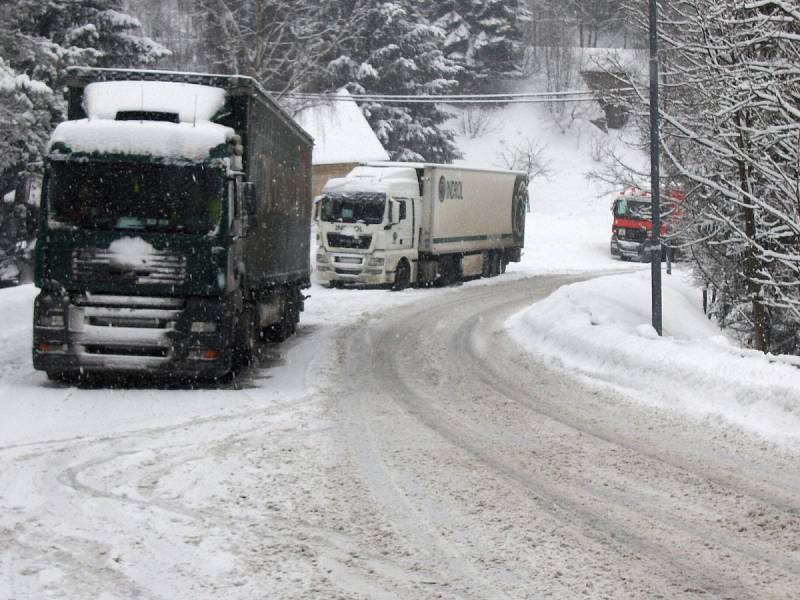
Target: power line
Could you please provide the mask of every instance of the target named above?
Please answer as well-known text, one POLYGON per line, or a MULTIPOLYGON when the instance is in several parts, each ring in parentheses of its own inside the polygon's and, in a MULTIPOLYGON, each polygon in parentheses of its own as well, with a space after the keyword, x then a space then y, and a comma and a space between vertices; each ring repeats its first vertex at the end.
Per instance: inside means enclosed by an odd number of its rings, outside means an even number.
MULTIPOLYGON (((377 102, 385 104, 413 104, 422 103, 461 104, 499 104, 532 103, 585 102, 597 101, 598 97, 589 91, 576 91, 500 94, 426 95, 354 94, 343 95, 332 93, 297 92, 286 94, 284 97, 302 100, 315 100, 325 102, 349 101, 364 102, 377 102)), ((626 87, 618 90, 609 90, 609 92, 620 91, 626 91, 626 87)))

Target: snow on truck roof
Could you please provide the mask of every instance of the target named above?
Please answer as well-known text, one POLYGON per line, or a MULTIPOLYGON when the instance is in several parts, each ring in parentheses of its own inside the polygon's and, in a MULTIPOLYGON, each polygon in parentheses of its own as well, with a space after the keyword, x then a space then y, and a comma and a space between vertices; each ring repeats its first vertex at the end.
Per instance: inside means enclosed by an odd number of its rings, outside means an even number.
POLYGON ((223 89, 190 83, 157 81, 105 81, 88 84, 84 90, 84 105, 88 118, 60 123, 52 135, 49 148, 62 143, 73 152, 141 155, 199 161, 208 158, 210 150, 227 142, 234 133, 232 129, 210 121, 225 105, 226 93, 223 89), (179 122, 145 120, 117 120, 118 113, 166 113, 179 122))
POLYGON ((133 111, 166 113, 177 114, 180 122, 189 123, 210 121, 225 105, 226 91, 219 88, 189 83, 154 81, 109 81, 90 83, 84 88, 84 107, 89 119, 116 119, 118 112, 133 111))
POLYGON ((323 192, 353 192, 366 191, 381 192, 398 196, 414 197, 419 195, 419 182, 415 168, 407 166, 380 167, 372 166, 360 166, 353 169, 346 177, 331 179, 325 185, 323 192))
POLYGON ((407 167, 419 169, 431 168, 464 171, 475 171, 521 175, 527 175, 528 173, 524 171, 503 169, 495 167, 489 167, 480 165, 464 164, 448 164, 415 162, 392 162, 370 161, 363 164, 367 166, 387 168, 385 167, 407 167))
POLYGON ((83 120, 62 122, 53 133, 50 143, 50 151, 58 144, 63 144, 73 152, 86 153, 119 154, 137 156, 150 156, 168 159, 183 159, 195 161, 201 161, 209 158, 210 150, 226 142, 235 132, 230 128, 208 122, 195 125, 188 123, 175 123, 152 121, 115 121, 104 119, 89 120, 83 120))

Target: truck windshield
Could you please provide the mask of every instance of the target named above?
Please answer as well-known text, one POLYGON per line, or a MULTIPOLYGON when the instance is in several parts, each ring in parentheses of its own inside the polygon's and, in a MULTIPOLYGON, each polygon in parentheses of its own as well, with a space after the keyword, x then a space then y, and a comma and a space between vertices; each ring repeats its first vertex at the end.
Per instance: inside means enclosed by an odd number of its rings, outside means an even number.
POLYGON ((382 193, 373 193, 360 192, 356 193, 346 193, 326 194, 320 199, 321 210, 320 217, 322 221, 353 223, 362 222, 366 224, 379 224, 383 221, 386 202, 386 195, 382 193))
POLYGON ((152 230, 201 234, 211 232, 220 222, 224 186, 222 173, 203 166, 188 167, 109 162, 66 162, 52 164, 48 186, 49 217, 56 222, 96 230, 152 230))
POLYGON ((651 220, 652 213, 651 210, 651 203, 648 201, 630 200, 622 197, 615 202, 614 212, 616 216, 632 219, 647 220, 651 220))

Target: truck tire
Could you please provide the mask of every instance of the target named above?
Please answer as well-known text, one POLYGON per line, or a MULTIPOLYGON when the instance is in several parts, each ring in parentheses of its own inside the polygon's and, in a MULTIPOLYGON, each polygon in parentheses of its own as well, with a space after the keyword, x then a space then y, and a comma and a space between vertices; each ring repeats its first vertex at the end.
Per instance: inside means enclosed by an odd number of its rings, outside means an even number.
POLYGON ((440 276, 436 281, 437 287, 444 287, 462 282, 463 275, 461 265, 461 259, 459 255, 448 255, 440 257, 439 261, 440 276))
POLYGON ((483 255, 483 264, 481 276, 485 278, 493 277, 494 251, 486 251, 483 255))
POLYGON ((409 264, 405 259, 401 259, 398 263, 395 272, 395 277, 394 282, 391 288, 392 291, 401 291, 405 289, 410 285, 411 271, 409 264))
POLYGON ((488 278, 497 276, 501 271, 501 264, 502 260, 499 252, 493 250, 488 251, 484 262, 484 266, 482 276, 488 278))
POLYGON ((68 385, 75 385, 81 382, 81 378, 80 373, 71 371, 47 371, 46 374, 48 380, 58 383, 68 385))
POLYGON ((297 296, 297 291, 292 290, 284 305, 281 319, 264 329, 263 335, 266 341, 275 343, 284 341, 296 332, 296 326, 299 321, 299 307, 296 305, 298 301, 297 296))
POLYGON ((231 367, 233 371, 237 371, 250 365, 254 362, 257 350, 258 337, 255 322, 255 311, 251 308, 242 313, 237 324, 237 329, 235 333, 235 341, 233 349, 231 367))

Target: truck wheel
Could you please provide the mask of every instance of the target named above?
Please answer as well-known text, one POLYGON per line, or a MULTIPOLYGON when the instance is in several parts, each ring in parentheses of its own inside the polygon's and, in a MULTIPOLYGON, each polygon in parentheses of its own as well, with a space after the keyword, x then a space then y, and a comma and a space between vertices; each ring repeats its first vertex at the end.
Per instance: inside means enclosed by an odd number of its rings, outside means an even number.
POLYGON ((275 343, 284 341, 290 337, 296 330, 296 325, 299 320, 299 311, 296 310, 291 300, 287 300, 284 307, 281 319, 264 329, 264 338, 269 342, 275 343))
POLYGON ((251 309, 242 314, 239 321, 235 337, 236 341, 234 346, 232 360, 232 370, 237 371, 253 363, 256 354, 257 344, 257 329, 255 323, 255 312, 251 309))
POLYGON ((499 261, 500 265, 499 269, 499 273, 505 273, 509 262, 507 258, 504 253, 503 253, 499 255, 499 261))
POLYGON ((80 373, 69 371, 47 371, 46 374, 48 380, 62 384, 73 385, 78 384, 81 380, 80 373))
POLYGON ((488 251, 484 253, 483 258, 482 277, 488 278, 493 276, 494 264, 494 251, 488 251))
POLYGON ((437 287, 442 287, 461 283, 463 276, 461 265, 461 258, 457 255, 447 255, 439 259, 440 276, 436 281, 437 287))
POLYGON ((503 272, 502 262, 503 264, 503 258, 501 253, 496 250, 493 254, 493 272, 492 277, 497 276, 503 272))
POLYGON ((391 288, 394 291, 400 291, 406 289, 410 284, 410 267, 408 263, 405 259, 401 259, 396 268, 394 282, 391 288))

